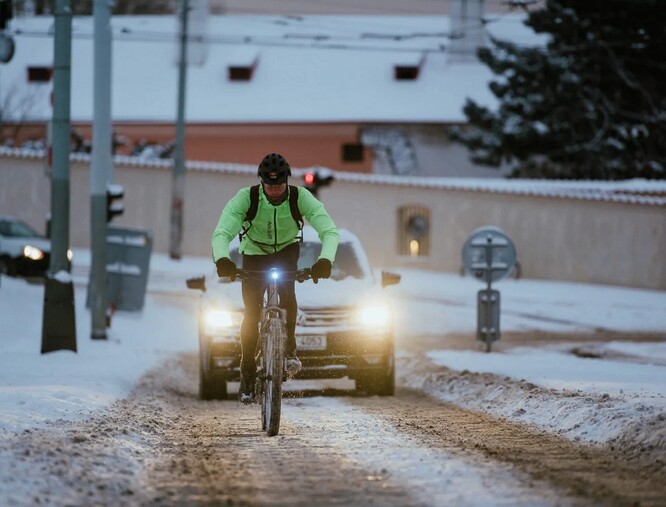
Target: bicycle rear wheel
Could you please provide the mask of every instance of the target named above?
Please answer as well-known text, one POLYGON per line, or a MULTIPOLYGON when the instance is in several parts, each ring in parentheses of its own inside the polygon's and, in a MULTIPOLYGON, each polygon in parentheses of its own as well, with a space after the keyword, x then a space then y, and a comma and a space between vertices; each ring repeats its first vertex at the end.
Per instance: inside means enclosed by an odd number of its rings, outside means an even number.
POLYGON ((268 326, 268 332, 265 339, 264 350, 265 375, 262 402, 262 427, 270 437, 278 434, 280 422, 281 410, 281 402, 282 380, 284 364, 284 359, 283 355, 285 336, 285 328, 284 324, 280 318, 270 318, 268 326))

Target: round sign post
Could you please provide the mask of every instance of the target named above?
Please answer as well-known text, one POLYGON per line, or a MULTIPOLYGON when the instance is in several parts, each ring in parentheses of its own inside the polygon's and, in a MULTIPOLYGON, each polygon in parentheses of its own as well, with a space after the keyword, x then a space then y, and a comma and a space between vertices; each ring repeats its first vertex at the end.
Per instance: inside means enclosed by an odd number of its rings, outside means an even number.
POLYGON ((508 236, 499 227, 485 226, 474 230, 463 246, 462 255, 463 265, 466 273, 471 274, 478 279, 486 282, 487 288, 479 291, 477 295, 477 339, 485 344, 486 353, 491 351, 491 343, 500 339, 500 292, 492 289, 492 282, 501 280, 511 273, 516 263, 516 252, 514 244, 508 236))

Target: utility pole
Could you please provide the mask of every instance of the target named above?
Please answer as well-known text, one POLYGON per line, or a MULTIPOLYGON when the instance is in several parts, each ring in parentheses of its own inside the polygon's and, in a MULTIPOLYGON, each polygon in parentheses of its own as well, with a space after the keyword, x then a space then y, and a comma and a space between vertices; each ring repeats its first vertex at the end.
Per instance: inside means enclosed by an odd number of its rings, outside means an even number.
POLYGON ((106 339, 108 297, 107 290, 108 280, 106 268, 107 262, 106 247, 107 225, 107 182, 113 182, 111 97, 111 64, 112 40, 110 23, 112 2, 108 0, 94 0, 94 93, 93 138, 91 169, 91 215, 90 219, 92 256, 88 301, 91 312, 91 339, 106 339))
POLYGON ((73 286, 67 254, 69 242, 70 186, 69 178, 70 132, 71 62, 71 33, 72 21, 71 0, 56 0, 55 11, 53 139, 53 169, 51 175, 51 248, 49 269, 45 283, 41 353, 45 353, 58 350, 71 350, 76 352, 76 335, 75 312, 73 286))
POLYGON ((187 56, 189 0, 182 0, 181 8, 180 53, 179 63, 178 86, 176 138, 174 157, 170 230, 170 257, 174 259, 180 259, 182 255, 183 217, 185 179, 185 152, 184 148, 185 136, 185 108, 186 86, 187 56))

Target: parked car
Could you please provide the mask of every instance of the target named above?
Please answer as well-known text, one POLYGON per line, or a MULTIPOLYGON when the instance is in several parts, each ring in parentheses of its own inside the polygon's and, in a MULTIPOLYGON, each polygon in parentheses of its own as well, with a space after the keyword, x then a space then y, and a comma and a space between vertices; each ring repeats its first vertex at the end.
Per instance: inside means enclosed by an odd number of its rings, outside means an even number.
MULTIPOLYGON (((383 272, 381 284, 376 281, 364 250, 358 238, 348 230, 340 230, 340 242, 330 278, 315 284, 308 282, 296 285, 299 306, 296 333, 297 349, 303 368, 295 379, 322 379, 347 377, 354 380, 357 391, 379 395, 393 395, 395 382, 394 341, 390 310, 382 295, 382 288, 399 282, 399 275, 383 272)), ((239 334, 243 308, 240 285, 218 278, 214 270, 210 276, 187 279, 187 287, 204 291, 199 317, 200 398, 205 399, 219 399, 227 396, 227 381, 239 381, 241 352, 239 334)), ((306 225, 300 251, 299 268, 309 267, 316 261, 321 249, 321 244, 314 229, 306 225)), ((237 239, 232 245, 231 256, 237 265, 241 265, 237 239)))
MULTIPOLYGON (((51 246, 49 239, 40 234, 27 224, 18 218, 0 215, 0 273, 11 276, 44 276, 49 266, 51 246)), ((69 249, 67 253, 68 260, 72 260, 72 253, 69 249)))

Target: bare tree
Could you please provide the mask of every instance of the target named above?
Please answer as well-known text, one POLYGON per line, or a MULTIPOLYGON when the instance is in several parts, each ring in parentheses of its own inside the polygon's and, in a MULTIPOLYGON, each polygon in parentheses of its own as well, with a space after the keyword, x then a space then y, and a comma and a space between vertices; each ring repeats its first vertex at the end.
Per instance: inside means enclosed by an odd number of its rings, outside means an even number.
POLYGON ((4 143, 10 142, 13 143, 18 139, 21 131, 26 125, 27 120, 34 116, 33 113, 37 106, 45 100, 49 92, 48 87, 37 85, 26 86, 21 83, 15 81, 9 88, 3 99, 0 109, 0 140, 4 143))

